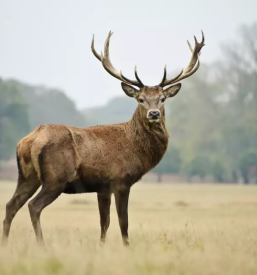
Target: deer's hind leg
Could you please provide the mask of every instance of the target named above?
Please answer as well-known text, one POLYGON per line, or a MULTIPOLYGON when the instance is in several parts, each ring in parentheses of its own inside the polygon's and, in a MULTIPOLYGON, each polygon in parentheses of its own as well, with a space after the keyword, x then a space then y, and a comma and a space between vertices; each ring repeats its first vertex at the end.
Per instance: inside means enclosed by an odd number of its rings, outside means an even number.
POLYGON ((58 143, 56 144, 51 144, 51 146, 46 145, 41 151, 38 157, 39 163, 40 175, 40 179, 42 183, 42 188, 35 198, 30 201, 28 205, 31 219, 32 223, 35 233, 38 244, 44 245, 43 235, 40 220, 41 213, 44 208, 49 205, 59 197, 63 191, 67 188, 67 184, 73 181, 75 177, 76 173, 75 161, 72 162, 73 155, 73 151, 66 147, 66 151, 60 150, 58 143))
POLYGON ((13 196, 6 206, 6 214, 5 218, 3 222, 3 230, 2 243, 4 246, 7 242, 11 226, 12 221, 16 214, 19 210, 28 200, 28 199, 32 197, 39 187, 41 183, 37 180, 33 181, 29 181, 24 178, 22 174, 20 174, 18 180, 17 188, 16 189, 13 196))
POLYGON ((29 202, 28 206, 32 223, 35 233, 38 244, 43 245, 44 245, 44 241, 43 236, 40 220, 40 216, 43 209, 50 204, 59 197, 60 194, 62 193, 63 189, 62 187, 53 189, 49 188, 51 186, 47 185, 43 186, 41 190, 35 198, 29 202))

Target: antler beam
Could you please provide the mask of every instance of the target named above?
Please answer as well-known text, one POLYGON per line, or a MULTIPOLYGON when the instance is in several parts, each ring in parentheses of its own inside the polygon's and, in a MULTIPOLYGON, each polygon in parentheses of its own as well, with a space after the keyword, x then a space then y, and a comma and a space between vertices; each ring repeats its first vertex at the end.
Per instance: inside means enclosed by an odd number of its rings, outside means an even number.
POLYGON ((113 33, 110 31, 105 42, 104 49, 104 54, 99 55, 96 51, 94 47, 94 34, 92 39, 91 48, 93 53, 99 61, 101 61, 102 64, 106 71, 114 77, 128 84, 130 84, 136 86, 140 88, 144 87, 144 85, 138 76, 137 71, 135 66, 135 74, 136 80, 131 80, 127 78, 123 75, 121 71, 120 72, 120 73, 115 69, 110 60, 109 51, 110 38, 113 33))

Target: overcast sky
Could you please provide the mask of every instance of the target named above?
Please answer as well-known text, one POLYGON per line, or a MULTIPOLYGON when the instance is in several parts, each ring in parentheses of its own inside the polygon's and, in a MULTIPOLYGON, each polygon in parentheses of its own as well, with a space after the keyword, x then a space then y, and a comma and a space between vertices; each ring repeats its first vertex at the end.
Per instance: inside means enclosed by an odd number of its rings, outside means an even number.
POLYGON ((126 77, 133 78, 134 65, 137 65, 139 76, 146 85, 157 85, 162 78, 164 63, 170 72, 186 66, 190 58, 190 52, 186 42, 188 38, 193 44, 193 34, 201 38, 200 29, 204 31, 206 38, 206 45, 203 49, 201 57, 202 62, 210 62, 218 57, 220 43, 236 36, 236 28, 243 23, 251 23, 257 20, 257 0, 217 0, 213 1, 201 0, 160 0, 156 1, 146 0, 90 0, 0 0, 0 76, 6 78, 16 78, 22 81, 33 84, 41 84, 62 89, 75 101, 79 108, 105 104, 112 97, 123 93, 120 87, 120 82, 108 74, 91 52, 90 46, 93 32, 96 36, 95 45, 98 52, 102 51, 106 36, 111 29, 114 33, 111 40, 110 50, 112 63, 118 70, 121 69, 126 77))

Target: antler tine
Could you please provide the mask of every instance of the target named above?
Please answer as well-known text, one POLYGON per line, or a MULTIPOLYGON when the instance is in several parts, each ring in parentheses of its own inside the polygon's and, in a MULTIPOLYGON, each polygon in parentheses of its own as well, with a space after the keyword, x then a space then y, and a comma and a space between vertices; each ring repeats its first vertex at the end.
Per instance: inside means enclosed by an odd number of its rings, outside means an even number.
POLYGON ((144 87, 144 85, 138 76, 136 68, 136 65, 135 67, 135 76, 137 80, 138 81, 131 80, 126 77, 123 75, 121 70, 120 69, 120 74, 121 76, 124 80, 126 82, 129 84, 131 84, 136 86, 140 88, 144 87))
POLYGON ((123 81, 131 85, 132 85, 136 86, 140 88, 144 87, 144 84, 140 85, 142 84, 137 81, 133 80, 131 80, 129 79, 122 74, 122 71, 120 71, 120 74, 123 79, 122 81, 123 81))
POLYGON ((198 43, 196 36, 194 36, 195 44, 196 46, 198 43))
POLYGON ((144 87, 144 85, 140 79, 137 73, 137 68, 136 65, 134 70, 135 76, 138 82, 141 86, 142 87, 144 87))
POLYGON ((204 45, 202 46, 206 45, 204 44, 205 40, 205 37, 203 31, 201 30, 202 37, 202 41, 200 42, 204 45))
POLYGON ((94 36, 93 34, 91 45, 91 49, 96 58, 100 60, 101 62, 101 57, 96 51, 94 47, 94 36))
MULTIPOLYGON (((168 80, 167 81, 166 76, 164 76, 162 82, 158 85, 162 87, 173 84, 182 80, 190 76, 196 72, 200 66, 200 60, 199 58, 200 52, 202 48, 205 44, 204 43, 205 39, 203 31, 201 31, 202 35, 202 40, 199 44, 195 36, 194 35, 195 45, 194 50, 191 45, 187 40, 189 48, 192 53, 192 56, 190 61, 187 67, 183 70, 181 72, 178 76, 170 80, 168 80)), ((164 74, 166 74, 166 67, 165 70, 164 74)))
POLYGON ((108 72, 114 77, 122 81, 123 81, 123 79, 119 73, 116 70, 113 66, 110 60, 109 55, 109 48, 110 38, 112 34, 112 32, 110 31, 105 42, 104 49, 104 54, 101 59, 103 67, 104 67, 107 72, 108 72))
POLYGON ((166 74, 167 76, 166 71, 166 65, 165 63, 164 69, 164 73, 161 83, 158 85, 162 86, 162 82, 163 84, 166 80, 166 74))
POLYGON ((187 40, 188 45, 191 52, 193 52, 192 46, 191 45, 189 41, 187 40))
POLYGON ((169 83, 173 84, 172 83, 174 82, 174 84, 176 80, 182 75, 183 71, 183 68, 181 71, 177 76, 170 80, 167 80, 166 77, 166 66, 165 64, 164 71, 164 75, 162 80, 160 84, 158 85, 162 87, 169 85, 170 85, 169 83))
POLYGON ((93 37, 91 47, 93 53, 101 62, 106 71, 112 75, 114 77, 122 81, 132 85, 136 86, 140 88, 144 86, 142 82, 139 78, 136 72, 136 77, 137 81, 135 80, 131 80, 127 78, 123 75, 121 71, 120 72, 120 73, 116 70, 112 64, 110 59, 109 50, 110 38, 113 33, 110 31, 105 42, 104 49, 104 54, 101 53, 101 56, 95 51, 94 46, 94 35, 93 37))

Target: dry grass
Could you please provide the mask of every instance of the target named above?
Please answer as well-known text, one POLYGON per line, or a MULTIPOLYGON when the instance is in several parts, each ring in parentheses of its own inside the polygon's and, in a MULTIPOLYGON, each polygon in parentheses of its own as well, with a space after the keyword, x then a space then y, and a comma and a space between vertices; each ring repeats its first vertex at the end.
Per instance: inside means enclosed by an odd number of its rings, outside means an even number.
MULTIPOLYGON (((183 185, 155 185, 137 184, 132 189, 129 211, 131 248, 124 248, 122 244, 114 204, 111 211, 111 223, 106 244, 103 248, 99 246, 99 218, 95 194, 75 195, 63 195, 55 202, 43 211, 42 218, 42 224, 47 246, 46 252, 36 246, 28 211, 26 206, 19 212, 14 221, 10 236, 10 241, 8 247, 0 249, 0 274, 34 274, 74 274, 78 275, 83 274, 89 275, 94 274, 130 275, 139 274, 194 274, 198 275, 215 274, 237 275, 257 274, 257 186, 183 185)), ((4 217, 5 204, 10 198, 15 187, 12 183, 0 183, 0 217, 4 217)))

